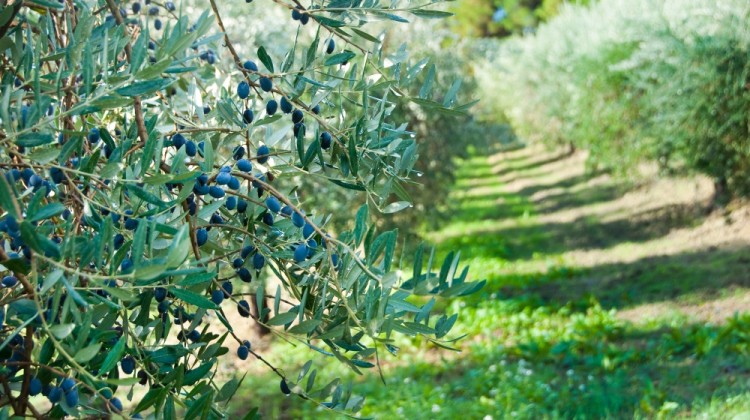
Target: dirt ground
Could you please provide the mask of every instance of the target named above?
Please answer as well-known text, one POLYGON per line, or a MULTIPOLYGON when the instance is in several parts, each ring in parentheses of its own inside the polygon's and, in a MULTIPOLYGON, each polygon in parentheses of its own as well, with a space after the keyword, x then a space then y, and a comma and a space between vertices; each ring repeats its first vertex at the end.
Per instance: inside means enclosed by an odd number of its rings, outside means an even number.
MULTIPOLYGON (((621 305, 618 317, 636 322, 643 322, 662 316, 680 314, 696 320, 718 323, 737 312, 750 310, 750 204, 738 200, 721 209, 712 206, 713 183, 705 177, 658 177, 655 169, 645 166, 626 183, 622 179, 605 173, 591 174, 586 171, 586 154, 582 152, 572 154, 549 151, 536 146, 518 150, 494 154, 488 160, 500 183, 479 179, 467 186, 465 197, 496 196, 495 205, 505 206, 510 197, 527 201, 535 210, 530 225, 535 225, 547 241, 557 241, 559 246, 542 242, 540 252, 545 253, 545 246, 559 252, 559 258, 569 266, 588 269, 566 286, 578 290, 573 294, 596 293, 611 287, 622 287, 626 281, 643 287, 647 294, 654 290, 671 289, 671 293, 654 293, 650 298, 637 300, 630 305, 621 305)), ((517 221, 509 218, 478 227, 478 234, 503 234, 511 231, 511 225, 517 221)), ((559 286, 548 290, 540 289, 543 296, 561 292, 559 286)))

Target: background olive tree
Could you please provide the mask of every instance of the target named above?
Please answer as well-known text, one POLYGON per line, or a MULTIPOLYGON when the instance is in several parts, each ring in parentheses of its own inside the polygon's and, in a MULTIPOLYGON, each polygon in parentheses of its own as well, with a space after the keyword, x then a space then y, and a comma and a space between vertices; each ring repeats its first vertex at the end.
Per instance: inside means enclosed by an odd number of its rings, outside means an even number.
POLYGON ((750 4, 740 0, 605 0, 587 7, 569 5, 561 9, 560 15, 530 36, 513 38, 496 49, 484 66, 500 74, 483 71, 482 83, 492 95, 483 97, 502 110, 520 136, 531 142, 538 141, 554 146, 569 145, 590 151, 590 166, 609 169, 631 175, 639 163, 655 160, 665 172, 684 171, 702 173, 714 179, 719 203, 732 196, 747 196, 750 188, 746 174, 750 163, 747 145, 749 121, 750 35, 750 4))
MULTIPOLYGON (((412 176, 418 152, 413 133, 394 112, 396 98, 406 99, 424 64, 394 61, 382 53, 382 40, 366 31, 370 21, 408 24, 409 19, 445 17, 448 13, 408 2, 354 4, 347 1, 244 3, 245 14, 232 13, 233 19, 246 20, 247 37, 227 32, 223 12, 214 0, 204 4, 32 0, 3 3, 0 12, 0 47, 3 69, 0 114, 0 192, 3 284, 0 341, 0 403, 5 413, 42 417, 122 415, 174 418, 218 417, 243 377, 225 379, 215 375, 221 357, 258 358, 279 376, 281 392, 300 396, 327 409, 357 411, 363 400, 337 381, 319 385, 310 364, 294 374, 267 362, 226 318, 231 310, 282 337, 328 355, 356 371, 376 367, 383 352, 396 352, 390 343, 394 334, 419 335, 439 346, 450 347, 449 332, 457 316, 431 314, 435 298, 414 300, 410 296, 451 297, 471 293, 483 284, 469 282, 452 254, 441 264, 420 247, 409 269, 398 264, 396 230, 381 232, 369 222, 371 212, 395 213, 411 206, 401 185, 412 176), (350 191, 364 197, 347 227, 334 228, 314 200, 322 186, 350 191), (266 9, 288 16, 284 30, 261 30, 266 9)), ((453 88, 438 101, 422 94, 412 102, 453 115, 466 108, 453 88)), ((423 78, 420 91, 431 90, 423 78)))

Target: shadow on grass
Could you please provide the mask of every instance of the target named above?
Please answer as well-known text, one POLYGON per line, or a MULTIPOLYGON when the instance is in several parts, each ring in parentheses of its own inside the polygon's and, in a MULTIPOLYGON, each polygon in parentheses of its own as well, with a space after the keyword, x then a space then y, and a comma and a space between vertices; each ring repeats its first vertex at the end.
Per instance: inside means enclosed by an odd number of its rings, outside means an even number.
POLYGON ((723 249, 710 249, 667 256, 653 256, 626 263, 603 264, 586 269, 558 267, 543 272, 519 274, 496 274, 490 276, 481 296, 465 298, 468 305, 475 305, 491 296, 501 299, 513 299, 522 298, 532 307, 543 307, 560 308, 566 306, 575 310, 584 311, 595 303, 607 309, 616 308, 620 309, 642 304, 674 300, 681 300, 693 303, 712 298, 737 288, 750 288, 750 246, 737 246, 723 249))
MULTIPOLYGON (((547 190, 556 189, 569 189, 574 187, 577 185, 585 183, 590 180, 607 173, 603 171, 597 171, 599 172, 586 173, 572 176, 550 183, 540 183, 520 189, 516 194, 526 197, 530 197, 537 193, 547 190)), ((572 195, 577 193, 568 193, 572 195)))
MULTIPOLYGON (((562 160, 571 156, 567 153, 560 153, 551 156, 547 156, 541 159, 534 160, 515 158, 514 162, 523 162, 523 164, 517 165, 508 165, 502 168, 498 171, 494 171, 494 175, 499 177, 507 174, 513 172, 521 173, 542 167, 562 160)), ((507 160, 503 160, 502 163, 508 162, 507 160)))
POLYGON ((572 194, 568 192, 545 196, 535 207, 537 214, 549 214, 570 209, 587 207, 596 204, 615 200, 628 190, 624 186, 614 185, 596 185, 581 189, 572 194))
POLYGON ((388 402, 396 403, 402 408, 398 411, 408 419, 432 409, 437 418, 481 418, 486 414, 524 418, 631 418, 635 415, 653 415, 669 402, 684 410, 707 405, 712 398, 722 400, 747 393, 749 389, 750 370, 745 347, 736 345, 733 341, 750 332, 750 320, 744 319, 727 335, 727 329, 697 325, 682 325, 679 332, 676 327, 653 331, 628 328, 620 330, 607 325, 581 332, 577 339, 562 339, 552 336, 541 337, 498 349, 489 347, 475 348, 465 357, 449 361, 412 363, 408 366, 387 371, 388 386, 369 380, 358 389, 380 405, 370 408, 379 413, 392 413, 396 407, 388 407, 388 402), (705 337, 722 337, 706 345, 705 337))
MULTIPOLYGON (((386 384, 381 383, 376 372, 370 371, 354 384, 354 393, 368 396, 363 415, 381 418, 423 418, 426 412, 433 418, 482 418, 486 415, 525 418, 616 418, 651 417, 667 408, 684 414, 698 412, 717 401, 722 402, 734 397, 746 398, 750 387, 750 345, 745 338, 750 332, 750 315, 735 317, 725 327, 685 323, 650 330, 620 322, 600 310, 583 318, 547 307, 533 314, 515 313, 511 304, 497 319, 495 329, 508 331, 509 342, 503 338, 484 337, 482 341, 466 344, 471 350, 458 357, 441 358, 444 354, 432 352, 384 367, 386 384), (554 318, 563 324, 558 328, 546 321, 554 318), (533 317, 541 314, 530 327, 528 317, 533 317)), ((253 404, 261 404, 261 412, 273 418, 319 418, 326 415, 302 400, 284 397, 275 389, 268 393, 259 385, 269 381, 261 377, 248 379, 254 392, 253 404)))
MULTIPOLYGON (((535 273, 478 272, 476 277, 487 277, 489 282, 480 293, 462 299, 465 310, 458 319, 466 330, 483 331, 465 345, 471 349, 457 357, 440 359, 445 354, 409 355, 403 366, 392 366, 385 372, 388 385, 384 386, 372 371, 355 388, 355 393, 367 395, 368 402, 362 415, 383 418, 508 418, 615 418, 654 417, 671 409, 676 416, 697 413, 714 400, 743 397, 750 408, 750 341, 750 319, 746 316, 732 325, 718 327, 688 323, 685 319, 671 320, 654 329, 627 324, 608 314, 605 310, 661 301, 718 295, 733 287, 750 287, 750 246, 729 248, 700 250, 669 256, 654 256, 626 263, 603 264, 590 268, 555 267, 535 273)), ((700 222, 705 214, 702 205, 671 205, 632 215, 625 219, 603 221, 595 218, 580 218, 568 223, 534 223, 533 216, 526 222, 519 217, 531 212, 551 213, 615 199, 622 190, 610 185, 583 188, 574 193, 551 195, 531 205, 528 197, 544 189, 573 187, 589 177, 574 177, 550 185, 530 187, 515 195, 498 192, 468 199, 456 205, 452 221, 489 221, 486 232, 470 233, 441 242, 441 249, 460 249, 464 257, 496 257, 499 263, 533 257, 535 253, 554 255, 573 249, 606 248, 625 242, 642 242, 662 236, 671 230, 700 222), (519 218, 518 225, 498 228, 491 223, 504 218, 519 218)), ((264 378, 249 378, 255 403, 262 404, 267 418, 318 418, 327 415, 300 400, 282 397, 274 386, 270 395, 253 385, 269 382, 264 378)), ((478 164, 461 175, 480 177, 483 185, 494 185, 489 165, 478 164)), ((532 159, 527 156, 513 162, 532 159)))
MULTIPOLYGON (((643 242, 664 236, 673 229, 690 226, 700 222, 705 215, 705 208, 701 205, 685 204, 687 205, 670 205, 610 221, 602 221, 593 215, 580 217, 571 222, 525 223, 505 227, 489 226, 473 231, 471 235, 451 237, 441 242, 443 249, 461 249, 463 254, 469 257, 501 258, 509 261, 529 259, 536 254, 558 254, 566 251, 609 248, 621 243, 632 242, 643 242)), ((480 213, 470 216, 459 214, 455 217, 459 220, 475 220, 488 217, 496 218, 511 217, 513 211, 503 214, 502 205, 494 212, 480 213)))
POLYGON ((454 222, 467 222, 483 220, 502 220, 521 217, 525 214, 533 213, 534 207, 530 202, 522 197, 502 192, 493 192, 481 196, 471 197, 463 199, 459 198, 453 206, 451 220, 454 222))

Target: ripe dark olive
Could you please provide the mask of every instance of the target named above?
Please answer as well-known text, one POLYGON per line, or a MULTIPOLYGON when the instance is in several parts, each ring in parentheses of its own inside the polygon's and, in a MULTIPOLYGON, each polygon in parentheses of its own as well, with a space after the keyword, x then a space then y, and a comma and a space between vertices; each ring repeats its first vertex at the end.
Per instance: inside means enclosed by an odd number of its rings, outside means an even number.
POLYGON ((124 373, 128 375, 132 374, 135 370, 136 366, 136 362, 131 356, 127 356, 122 359, 121 364, 121 368, 124 373))
POLYGON ((122 261, 120 268, 123 273, 128 273, 132 271, 133 267, 133 263, 131 259, 127 258, 122 261))
POLYGON ((185 149, 187 156, 193 157, 195 156, 197 152, 197 147, 196 145, 193 141, 189 140, 185 143, 185 149))
POLYGON ((239 258, 235 258, 232 263, 233 268, 237 269, 243 266, 244 262, 244 260, 243 259, 238 257, 239 258))
POLYGON ((141 10, 141 4, 137 2, 136 2, 132 4, 131 8, 133 12, 134 13, 136 14, 140 12, 141 10))
POLYGON ((303 262, 306 258, 308 253, 308 249, 306 245, 304 244, 300 244, 298 245, 297 245, 294 251, 294 260, 298 263, 303 262))
POLYGON ((335 48, 335 42, 333 38, 330 38, 328 42, 326 48, 326 52, 327 54, 331 54, 334 52, 335 48))
POLYGON ((273 196, 266 198, 265 203, 266 205, 269 210, 274 213, 278 213, 281 209, 281 205, 279 201, 276 197, 273 196))
POLYGON ((50 402, 54 404, 58 402, 62 399, 63 393, 62 389, 58 387, 54 387, 52 388, 51 388, 48 394, 48 398, 50 402))
POLYGON ((154 296, 156 301, 158 302, 162 302, 166 299, 167 295, 167 289, 162 287, 158 287, 154 289, 154 296))
POLYGON ((266 182, 266 178, 265 175, 261 175, 256 179, 252 180, 252 186, 258 189, 259 191, 259 198, 261 194, 262 196, 263 187, 261 183, 262 182, 266 182))
POLYGON ((33 174, 29 180, 29 185, 36 188, 41 186, 43 182, 43 178, 36 174, 33 174))
POLYGON ((225 203, 225 207, 229 210, 233 210, 236 208, 237 204, 237 198, 234 196, 230 196, 232 197, 228 197, 225 203))
POLYGON ((249 317, 250 315, 250 308, 249 303, 245 300, 241 300, 240 302, 239 300, 237 307, 239 315, 243 317, 249 317))
POLYGON ((69 407, 75 407, 78 405, 79 401, 79 395, 77 390, 73 389, 65 394, 65 401, 69 407))
POLYGON ((222 185, 227 185, 231 178, 231 174, 226 172, 220 172, 215 179, 217 184, 222 185))
POLYGON ((94 127, 95 128, 91 128, 87 136, 88 141, 92 144, 97 144, 100 139, 100 132, 98 128, 94 127))
POLYGON ((196 231, 196 241, 199 247, 205 244, 208 240, 208 233, 206 229, 202 228, 201 228, 196 231))
POLYGON ((186 138, 181 134, 179 133, 174 134, 171 139, 172 141, 172 145, 177 149, 178 149, 183 146, 186 142, 186 138))
POLYGON ((293 108, 293 104, 284 97, 282 96, 280 100, 280 107, 282 111, 282 112, 287 114, 292 112, 293 108))
POLYGON ((161 20, 157 18, 157 19, 154 20, 154 28, 157 30, 161 30, 163 24, 161 20))
POLYGON ((208 194, 210 189, 208 185, 196 183, 193 188, 193 192, 197 195, 203 195, 208 194))
POLYGON ((303 227, 305 224, 305 220, 302 214, 298 213, 299 212, 294 212, 292 215, 292 221, 295 226, 299 227, 303 227))
POLYGON ((221 290, 214 290, 211 295, 211 301, 217 305, 220 305, 223 301, 225 297, 224 292, 221 290))
POLYGON ((317 115, 320 114, 320 107, 319 105, 315 105, 311 110, 313 113, 317 115))
POLYGON ((282 378, 280 384, 280 391, 286 395, 290 395, 291 393, 291 391, 285 380, 285 379, 282 378))
POLYGON ((315 232, 314 227, 308 223, 306 223, 303 227, 303 237, 306 239, 310 238, 315 232))
POLYGON ((258 70, 256 63, 250 60, 248 60, 243 63, 243 68, 247 70, 257 72, 258 70))
POLYGON ((246 152, 246 150, 244 146, 236 146, 233 150, 233 157, 235 160, 239 160, 243 158, 246 152))
POLYGON ((266 105, 266 112, 270 117, 270 115, 274 115, 278 109, 278 104, 275 100, 271 99, 266 105))
POLYGON ((112 398, 109 402, 111 409, 116 412, 122 412, 123 408, 122 402, 117 398, 115 397, 116 398, 112 398))
POLYGON ((249 95, 250 91, 250 87, 248 83, 245 81, 241 81, 237 87, 237 92, 238 96, 242 99, 246 99, 249 95))
POLYGON ((209 189, 209 193, 212 197, 217 199, 221 198, 225 196, 225 192, 221 187, 217 186, 210 186, 209 189))
POLYGON ((29 395, 34 396, 39 395, 42 391, 43 385, 41 381, 38 377, 34 376, 36 377, 31 378, 29 382, 29 395))
POLYGON ((148 11, 149 15, 158 15, 159 13, 159 8, 155 6, 148 9, 150 10, 148 11))
POLYGON ((265 264, 265 258, 263 255, 259 254, 255 254, 253 258, 253 266, 258 270, 262 269, 265 264))
POLYGON ((115 235, 113 239, 115 249, 119 249, 124 243, 125 239, 123 235, 118 233, 118 234, 115 235))
POLYGON ((76 386, 76 382, 73 378, 67 377, 69 378, 66 378, 62 381, 60 386, 64 392, 68 393, 69 392, 76 386))
POLYGON ((293 211, 292 207, 290 206, 284 206, 281 210, 281 214, 288 217, 292 215, 293 211))
POLYGON ((241 257, 243 258, 247 258, 255 249, 256 248, 252 245, 247 245, 243 247, 241 251, 241 257))
MULTIPOLYGON (((35 173, 32 169, 28 168, 26 168, 21 171, 21 179, 28 184, 30 180, 30 179, 35 173)), ((17 224, 16 227, 17 229, 17 224)))
POLYGON ((211 112, 211 108, 208 106, 204 106, 203 111, 204 115, 209 114, 211 112))
POLYGON ((296 138, 300 137, 300 135, 304 137, 305 133, 305 124, 300 122, 301 123, 295 123, 293 127, 293 133, 295 137, 296 138))
POLYGON ((245 212, 247 209, 248 204, 245 200, 241 199, 239 201, 238 199, 237 211, 240 213, 245 213, 245 212))
POLYGON ((243 113, 243 121, 247 124, 253 123, 252 122, 254 117, 253 111, 250 109, 245 109, 243 113))
POLYGON ((332 138, 329 132, 322 132, 320 136, 320 140, 321 148, 326 149, 330 148, 332 142, 332 138))
POLYGON ((175 11, 175 4, 171 1, 167 1, 165 4, 165 8, 169 11, 175 11))
POLYGON ((10 275, 7 276, 3 277, 2 281, 2 285, 5 287, 10 288, 16 286, 18 282, 17 277, 10 275))
POLYGON ((238 190, 240 187, 240 182, 237 178, 233 177, 231 177, 227 185, 230 189, 234 190, 238 190))
POLYGON ((138 226, 138 219, 130 218, 126 220, 125 219, 124 227, 129 230, 136 230, 138 226))
POLYGON ((260 77, 259 82, 260 86, 263 91, 267 92, 271 91, 273 87, 273 83, 271 79, 266 77, 260 77))
POLYGON ((252 276, 251 271, 244 267, 242 267, 237 270, 237 274, 240 279, 241 280, 246 283, 248 283, 252 282, 252 276))
POLYGON ((293 123, 300 123, 304 119, 304 115, 302 111, 298 109, 292 112, 292 119, 293 123))
POLYGON ((233 284, 229 281, 225 281, 224 283, 223 281, 221 288, 225 298, 228 298, 232 296, 233 290, 233 284))
POLYGON ((242 159, 238 160, 236 165, 238 170, 248 173, 248 172, 252 171, 252 165, 250 161, 246 159, 242 159))
POLYGON ((257 161, 262 164, 266 163, 268 160, 268 156, 270 152, 269 148, 265 145, 261 145, 258 149, 257 154, 257 161))
POLYGON ((237 352, 238 357, 242 360, 246 360, 248 358, 249 354, 249 350, 246 346, 242 345, 238 347, 237 352))

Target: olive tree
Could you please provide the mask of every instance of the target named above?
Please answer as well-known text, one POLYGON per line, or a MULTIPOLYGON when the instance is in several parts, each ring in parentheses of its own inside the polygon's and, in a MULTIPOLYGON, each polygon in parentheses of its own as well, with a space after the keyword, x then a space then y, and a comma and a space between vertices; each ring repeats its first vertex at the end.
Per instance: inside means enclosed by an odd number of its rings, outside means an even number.
MULTIPOLYGON (((410 207, 401 184, 409 178, 418 155, 415 138, 404 123, 392 119, 393 97, 403 97, 423 67, 391 62, 379 46, 382 40, 366 32, 370 20, 407 24, 413 18, 440 18, 448 14, 423 3, 333 0, 308 3, 280 0, 267 4, 246 2, 246 26, 265 24, 254 17, 254 8, 280 8, 288 17, 288 39, 276 45, 243 45, 242 37, 229 37, 216 0, 209 0, 196 15, 180 3, 59 0, 0 1, 0 50, 2 73, 0 92, 0 268, 2 275, 0 350, 0 403, 2 413, 36 417, 97 416, 218 418, 241 383, 241 376, 227 378, 216 374, 222 358, 257 358, 279 376, 281 392, 299 396, 328 409, 356 412, 363 402, 337 381, 318 385, 310 365, 293 374, 270 364, 228 318, 229 312, 349 366, 354 372, 378 367, 382 352, 395 352, 393 337, 397 334, 421 336, 438 346, 450 348, 453 339, 448 335, 457 315, 431 313, 436 297, 448 298, 475 292, 483 282, 470 282, 453 253, 441 263, 420 246, 407 269, 397 258, 397 231, 379 232, 369 221, 370 212, 397 212, 410 207), (328 217, 309 205, 316 191, 299 191, 302 178, 363 195, 366 205, 348 210, 352 220, 348 230, 331 230, 328 217)), ((462 107, 449 100, 432 103, 422 95, 418 103, 450 112, 462 107)))

